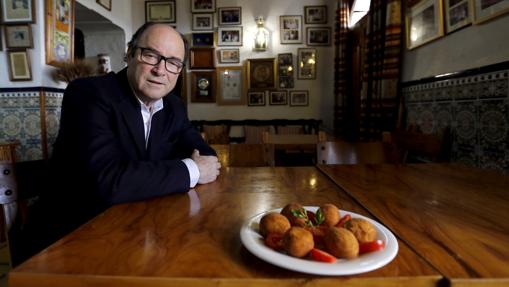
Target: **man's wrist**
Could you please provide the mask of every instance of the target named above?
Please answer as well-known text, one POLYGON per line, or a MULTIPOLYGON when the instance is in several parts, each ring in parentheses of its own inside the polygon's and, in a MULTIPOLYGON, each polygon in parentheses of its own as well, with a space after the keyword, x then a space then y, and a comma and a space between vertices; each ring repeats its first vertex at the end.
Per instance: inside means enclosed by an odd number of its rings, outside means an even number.
POLYGON ((188 170, 189 174, 190 182, 190 188, 193 188, 198 182, 200 175, 199 169, 196 163, 190 158, 185 158, 187 159, 183 159, 182 161, 186 166, 188 170))

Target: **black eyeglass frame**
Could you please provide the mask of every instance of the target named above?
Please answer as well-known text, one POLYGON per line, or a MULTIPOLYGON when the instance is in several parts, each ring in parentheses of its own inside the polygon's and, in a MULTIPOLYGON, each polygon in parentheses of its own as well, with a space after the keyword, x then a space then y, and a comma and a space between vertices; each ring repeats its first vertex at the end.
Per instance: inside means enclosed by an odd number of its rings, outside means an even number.
POLYGON ((140 49, 140 55, 139 57, 142 62, 149 65, 153 66, 157 66, 163 59, 165 63, 165 69, 170 73, 175 74, 179 74, 182 70, 184 68, 185 64, 178 59, 173 57, 165 57, 157 53, 157 52, 150 48, 138 46, 136 46, 135 49, 140 49), (158 58, 157 62, 153 64, 145 61, 144 59, 143 61, 143 55, 145 51, 148 51, 158 56, 158 58), (169 70, 167 65, 172 65, 176 67, 177 67, 177 72, 174 72, 169 70), (167 61, 170 60, 170 62, 167 61))

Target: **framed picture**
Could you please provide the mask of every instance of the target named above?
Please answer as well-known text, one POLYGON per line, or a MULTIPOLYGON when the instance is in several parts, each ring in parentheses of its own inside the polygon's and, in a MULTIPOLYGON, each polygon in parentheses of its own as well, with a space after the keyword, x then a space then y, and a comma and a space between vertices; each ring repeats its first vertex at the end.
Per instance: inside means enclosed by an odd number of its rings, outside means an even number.
POLYGON ((407 44, 407 49, 412 49, 429 42, 444 35, 442 17, 442 0, 422 0, 411 8, 407 13, 406 18, 407 44))
POLYGON ((287 96, 288 94, 286 90, 272 90, 274 91, 269 91, 269 104, 272 105, 287 105, 288 101, 287 100, 287 96))
POLYGON ((291 53, 285 53, 281 54, 278 54, 278 65, 279 87, 281 88, 285 88, 285 89, 294 87, 294 75, 293 70, 294 72, 293 63, 293 54, 291 53))
POLYGON ((307 27, 306 30, 306 44, 310 46, 329 46, 331 43, 331 28, 329 27, 307 27))
POLYGON ((297 44, 302 43, 302 16, 290 15, 286 15, 284 16, 280 16, 280 36, 281 44, 297 44))
POLYGON ((316 48, 299 48, 298 51, 298 76, 297 74, 298 79, 316 79, 316 48))
POLYGON ((215 12, 216 2, 215 0, 191 0, 191 12, 194 13, 211 13, 215 12))
POLYGON ((206 33, 193 33, 192 36, 192 42, 193 46, 213 46, 214 44, 214 33, 212 32, 208 32, 206 33))
POLYGON ((45 31, 46 37, 45 41, 46 47, 46 64, 55 66, 59 66, 64 62, 72 62, 74 55, 74 40, 75 0, 62 1, 56 0, 45 0, 46 6, 45 10, 46 16, 45 31))
POLYGON ((242 26, 238 26, 240 27, 219 27, 218 30, 218 46, 242 46, 242 26))
POLYGON ((96 0, 96 4, 97 3, 109 11, 111 11, 112 4, 112 0, 96 0))
POLYGON ((473 9, 470 0, 445 0, 445 16, 446 16, 445 20, 446 32, 450 33, 471 23, 473 16, 472 18, 473 9))
POLYGON ((216 75, 215 71, 193 71, 191 74, 191 102, 212 103, 216 101, 215 93, 216 87, 216 75))
POLYGON ((475 20, 476 24, 486 21, 503 14, 509 11, 509 0, 474 0, 475 20))
POLYGON ((33 40, 31 26, 30 24, 21 24, 19 25, 5 25, 6 48, 33 48, 33 40))
POLYGON ((240 25, 242 24, 241 17, 241 7, 220 7, 222 8, 218 8, 218 24, 221 25, 240 25))
POLYGON ((3 23, 35 23, 35 4, 34 0, 0 0, 1 6, 2 15, 1 20, 2 18, 3 23))
POLYGON ((11 81, 29 81, 32 79, 30 63, 28 54, 26 50, 21 50, 17 51, 7 51, 9 71, 9 77, 11 81))
POLYGON ((236 66, 232 66, 230 67, 221 67, 216 69, 217 73, 217 101, 218 105, 245 105, 245 86, 243 74, 242 67, 236 66))
POLYGON ((328 19, 327 14, 327 6, 323 5, 325 6, 304 6, 305 23, 308 24, 326 24, 328 19))
POLYGON ((176 4, 175 0, 171 0, 167 1, 145 1, 145 21, 148 22, 171 23, 176 23, 176 4))
POLYGON ((247 73, 248 87, 251 89, 260 89, 275 88, 276 78, 276 63, 274 58, 265 58, 261 59, 247 59, 247 73))
POLYGON ((247 94, 248 100, 248 106, 264 106, 266 105, 265 98, 265 91, 261 91, 249 90, 247 94))
POLYGON ((190 68, 193 69, 212 69, 215 67, 214 52, 214 48, 212 47, 192 47, 194 48, 190 48, 190 59, 189 57, 190 64, 190 68))
POLYGON ((239 49, 222 49, 218 51, 219 55, 219 63, 240 63, 240 53, 239 49))
POLYGON ((298 90, 293 91, 290 91, 290 106, 308 106, 309 104, 309 100, 308 91, 306 90, 298 90))
POLYGON ((213 14, 211 13, 202 13, 198 14, 192 14, 192 30, 213 30, 213 14))

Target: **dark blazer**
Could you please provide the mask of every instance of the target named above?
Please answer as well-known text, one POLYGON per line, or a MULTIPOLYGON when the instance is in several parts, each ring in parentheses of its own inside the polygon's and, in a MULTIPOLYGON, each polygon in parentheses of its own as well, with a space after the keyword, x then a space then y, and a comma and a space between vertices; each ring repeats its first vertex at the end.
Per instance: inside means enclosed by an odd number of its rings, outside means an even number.
POLYGON ((198 132, 189 122, 185 107, 180 99, 172 93, 163 98, 164 108, 153 115, 148 145, 145 144, 143 121, 140 110, 140 103, 134 95, 127 81, 126 68, 117 74, 111 73, 104 76, 79 79, 70 83, 64 93, 59 134, 54 145, 52 163, 57 172, 57 176, 61 182, 58 197, 63 204, 80 202, 79 207, 83 209, 74 211, 94 214, 112 204, 142 200, 178 192, 185 192, 189 190, 190 181, 188 169, 181 159, 190 157, 193 149, 198 149, 202 155, 215 155, 215 151, 206 144, 198 132))

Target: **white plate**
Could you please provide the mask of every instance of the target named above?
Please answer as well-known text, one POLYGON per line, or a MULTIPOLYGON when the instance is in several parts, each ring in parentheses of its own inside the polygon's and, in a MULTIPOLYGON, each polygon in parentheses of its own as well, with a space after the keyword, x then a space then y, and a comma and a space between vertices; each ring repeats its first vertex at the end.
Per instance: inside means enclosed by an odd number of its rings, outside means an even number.
MULTIPOLYGON (((379 223, 367 217, 348 211, 340 210, 340 215, 350 214, 352 218, 362 218, 367 220, 373 224, 377 230, 378 235, 377 239, 382 240, 385 244, 385 249, 378 251, 364 254, 354 259, 338 259, 336 263, 325 263, 292 257, 283 253, 277 252, 271 249, 264 244, 264 239, 258 232, 259 221, 266 213, 273 212, 280 212, 281 208, 268 211, 257 215, 249 219, 242 227, 240 232, 241 240, 245 247, 256 256, 263 260, 280 267, 295 271, 312 274, 325 275, 349 275, 363 273, 377 269, 389 263, 398 254, 398 245, 397 240, 393 234, 385 227, 379 223)), ((315 212, 319 207, 305 206, 305 209, 315 212)))

